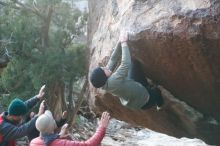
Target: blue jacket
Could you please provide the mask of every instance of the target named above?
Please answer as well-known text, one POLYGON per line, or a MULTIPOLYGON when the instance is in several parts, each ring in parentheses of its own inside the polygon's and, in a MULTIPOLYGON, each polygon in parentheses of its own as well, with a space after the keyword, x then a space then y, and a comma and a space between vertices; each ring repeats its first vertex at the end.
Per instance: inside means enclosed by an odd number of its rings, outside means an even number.
MULTIPOLYGON (((29 134, 35 127, 35 123, 37 119, 37 117, 33 118, 28 122, 24 124, 20 125, 16 125, 16 124, 8 120, 7 119, 8 112, 3 112, 0 116, 0 145, 3 146, 13 146, 15 140, 19 138, 23 137, 29 134)), ((38 98, 34 97, 26 101, 25 102, 29 110, 35 105, 36 105, 39 100, 38 98)))

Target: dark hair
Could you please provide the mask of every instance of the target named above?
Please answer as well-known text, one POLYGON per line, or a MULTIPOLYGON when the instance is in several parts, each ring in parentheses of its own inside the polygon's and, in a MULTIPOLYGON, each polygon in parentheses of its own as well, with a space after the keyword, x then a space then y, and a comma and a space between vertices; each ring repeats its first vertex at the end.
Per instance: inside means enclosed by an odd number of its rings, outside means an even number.
POLYGON ((90 81, 94 87, 99 88, 105 85, 106 82, 108 78, 105 73, 103 69, 100 67, 98 67, 94 69, 90 77, 90 81))

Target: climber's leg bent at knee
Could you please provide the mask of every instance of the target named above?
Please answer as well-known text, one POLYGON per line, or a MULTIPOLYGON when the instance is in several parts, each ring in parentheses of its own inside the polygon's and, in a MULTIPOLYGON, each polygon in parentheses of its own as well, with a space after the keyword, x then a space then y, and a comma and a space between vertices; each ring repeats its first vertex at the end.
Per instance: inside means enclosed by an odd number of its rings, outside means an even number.
POLYGON ((163 100, 160 89, 158 87, 150 85, 145 77, 143 70, 142 70, 140 62, 137 60, 132 60, 131 66, 128 73, 128 78, 133 79, 135 81, 140 83, 146 88, 150 95, 149 101, 141 108, 144 109, 148 109, 152 107, 153 106, 158 105, 156 106, 161 107, 163 104, 163 100))
POLYGON ((151 107, 156 105, 158 108, 162 108, 160 107, 162 106, 164 101, 163 100, 160 89, 158 87, 154 86, 153 86, 149 88, 148 91, 150 95, 149 101, 141 108, 143 109, 147 109, 151 108, 151 107))
POLYGON ((141 83, 144 87, 148 87, 149 85, 149 84, 146 78, 145 77, 144 73, 141 67, 141 65, 139 61, 135 59, 134 58, 131 62, 131 67, 129 69, 128 74, 128 78, 131 79, 132 79, 137 82, 141 83))

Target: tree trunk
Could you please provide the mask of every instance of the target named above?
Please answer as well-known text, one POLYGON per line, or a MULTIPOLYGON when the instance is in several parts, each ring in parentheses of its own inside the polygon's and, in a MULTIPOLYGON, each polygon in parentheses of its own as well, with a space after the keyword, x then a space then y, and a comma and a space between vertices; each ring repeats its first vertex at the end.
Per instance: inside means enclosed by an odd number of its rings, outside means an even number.
POLYGON ((49 31, 51 19, 52 18, 53 8, 51 5, 48 9, 48 12, 47 17, 46 15, 43 19, 42 30, 42 48, 45 49, 49 47, 49 31))
POLYGON ((67 109, 66 103, 64 95, 64 90, 65 84, 63 82, 60 81, 56 82, 52 84, 51 85, 48 90, 48 97, 49 95, 47 103, 49 107, 48 108, 53 114, 55 119, 60 119, 63 111, 67 109))
POLYGON ((0 68, 2 68, 6 67, 8 62, 9 62, 9 58, 5 55, 1 56, 0 57, 0 68))
MULTIPOLYGON (((68 100, 68 104, 69 102, 68 107, 68 113, 73 113, 74 112, 74 108, 73 101, 74 103, 73 98, 73 78, 72 76, 69 83, 69 87, 68 100)), ((73 119, 73 114, 68 114, 68 122, 71 123, 72 123, 73 119)))
POLYGON ((86 90, 88 82, 88 79, 86 78, 81 91, 76 104, 75 108, 74 108, 72 121, 70 123, 71 126, 75 124, 75 121, 77 113, 79 110, 84 99, 84 94, 86 90))

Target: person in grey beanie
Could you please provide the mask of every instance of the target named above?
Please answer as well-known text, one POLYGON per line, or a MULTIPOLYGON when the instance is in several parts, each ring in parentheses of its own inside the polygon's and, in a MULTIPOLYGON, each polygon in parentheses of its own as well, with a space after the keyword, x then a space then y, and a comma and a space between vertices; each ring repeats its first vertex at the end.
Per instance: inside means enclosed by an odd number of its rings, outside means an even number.
POLYGON ((107 126, 108 126, 110 118, 110 116, 108 112, 103 112, 99 123, 95 133, 88 139, 84 141, 79 141, 75 140, 67 139, 68 133, 68 129, 67 131, 68 124, 66 124, 62 127, 60 132, 58 133, 54 132, 54 131, 57 127, 56 123, 51 112, 48 109, 45 113, 40 116, 39 117, 36 122, 36 127, 39 131, 40 133, 39 137, 38 137, 34 139, 30 142, 30 146, 99 146, 101 142, 105 135, 107 126))
MULTIPOLYGON (((58 120, 56 120, 56 124, 58 129, 62 127, 67 121, 67 111, 64 111, 62 114, 61 118, 58 120)), ((40 133, 39 132, 36 128, 36 127, 32 130, 33 131, 26 136, 28 136, 28 140, 30 141, 35 138, 39 136, 40 133)), ((35 113, 33 112, 31 112, 29 116, 29 119, 26 119, 26 122, 30 121, 31 119, 35 117, 35 113)))
POLYGON ((94 69, 90 75, 90 81, 92 85, 96 88, 101 88, 106 91, 118 97, 123 105, 129 108, 138 109, 147 109, 153 106, 157 106, 157 109, 160 109, 163 104, 163 99, 161 95, 161 91, 156 87, 151 88, 145 77, 144 73, 141 69, 140 64, 137 60, 131 61, 130 51, 127 43, 128 41, 128 36, 127 32, 122 32, 119 41, 116 46, 106 66, 107 67, 98 67, 94 69), (121 59, 121 62, 117 69, 116 68, 117 64, 121 59))

